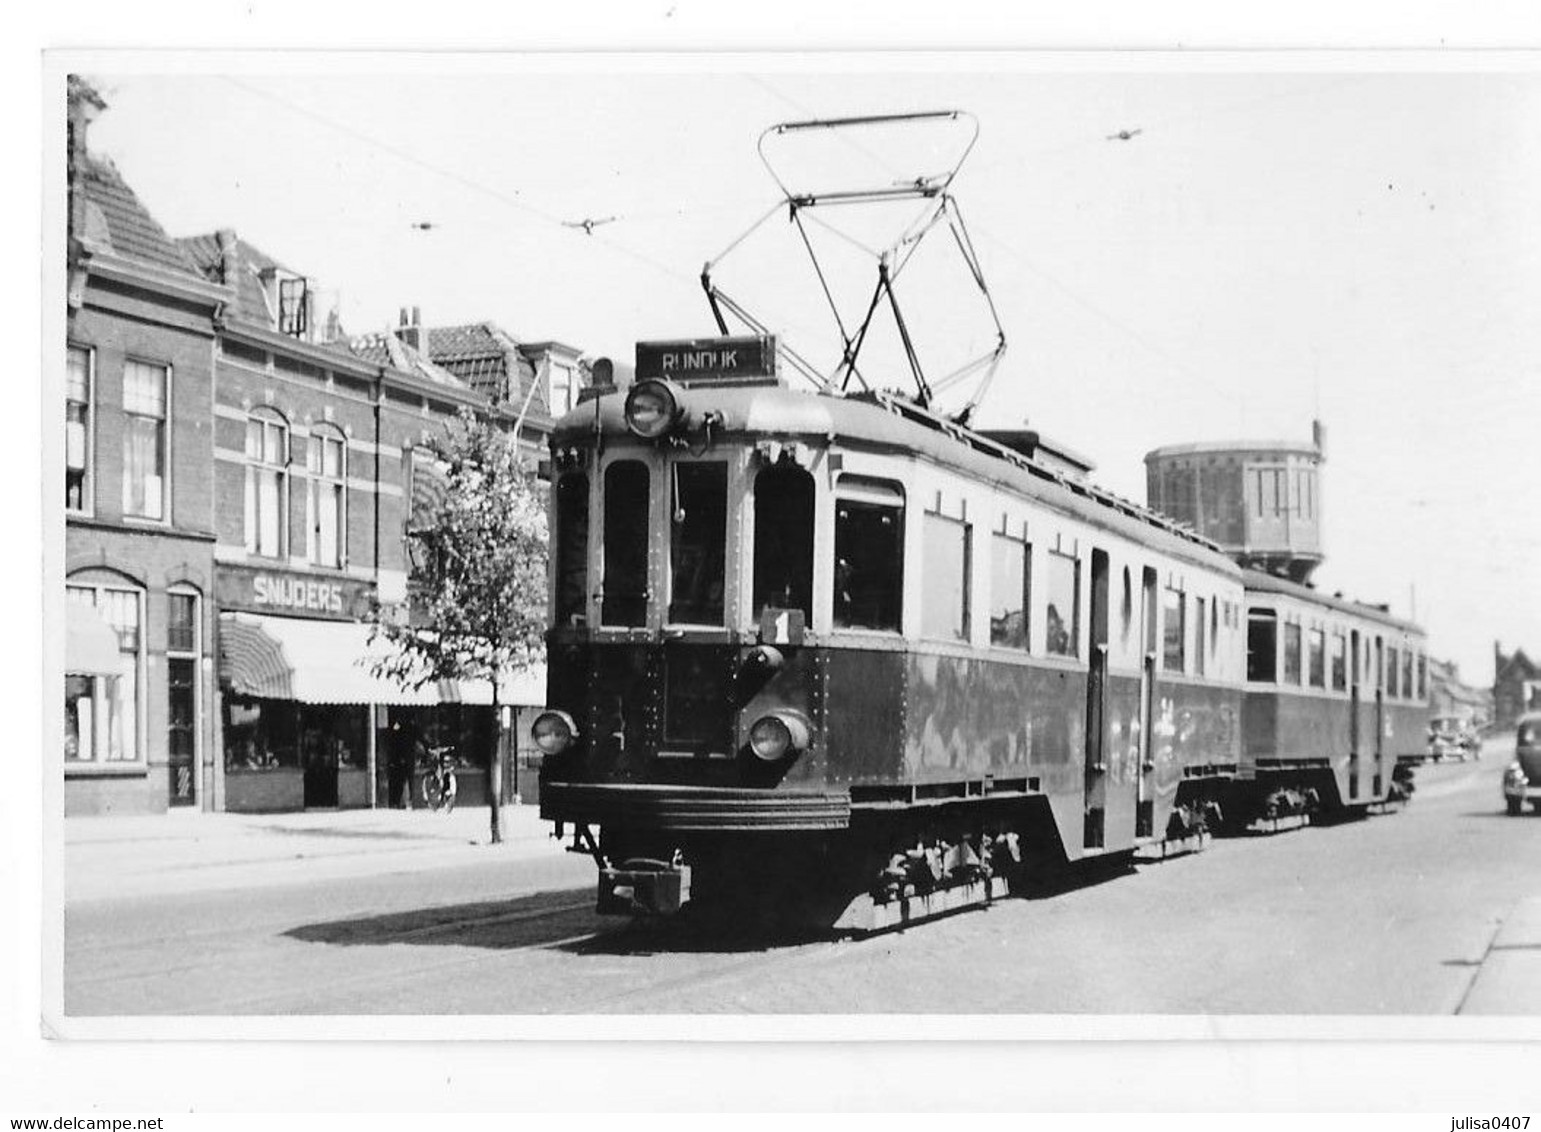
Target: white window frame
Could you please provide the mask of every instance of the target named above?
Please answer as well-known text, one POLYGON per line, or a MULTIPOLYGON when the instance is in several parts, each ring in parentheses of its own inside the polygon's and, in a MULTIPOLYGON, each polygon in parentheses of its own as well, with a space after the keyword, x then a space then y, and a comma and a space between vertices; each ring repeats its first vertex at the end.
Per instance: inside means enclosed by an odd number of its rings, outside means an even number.
POLYGON ((272 560, 284 560, 288 552, 292 453, 294 438, 292 426, 284 415, 270 406, 248 413, 243 434, 243 451, 245 458, 243 509, 243 543, 247 554, 257 558, 272 560), (270 553, 260 549, 261 516, 259 494, 255 477, 260 470, 276 470, 278 477, 276 506, 278 513, 277 538, 278 546, 270 553), (283 450, 278 461, 270 461, 264 457, 253 457, 248 448, 247 437, 253 422, 263 425, 263 449, 266 450, 266 431, 269 426, 276 426, 282 431, 283 450))
MULTIPOLYGON (((133 756, 115 760, 106 758, 96 747, 100 723, 94 719, 92 743, 93 753, 90 759, 65 759, 65 769, 97 769, 105 768, 130 771, 142 771, 147 767, 146 747, 147 661, 147 607, 145 591, 127 584, 100 583, 66 580, 66 601, 70 601, 69 590, 87 591, 91 593, 93 608, 100 611, 104 592, 131 594, 135 599, 138 630, 138 646, 134 658, 134 723, 131 735, 125 737, 125 741, 133 744, 133 756)), ((103 687, 105 680, 114 678, 96 674, 87 676, 93 683, 93 703, 104 703, 103 687)), ((71 673, 66 662, 65 676, 86 674, 71 673)))
MULTIPOLYGON (((162 378, 162 415, 159 420, 162 431, 161 446, 163 464, 160 479, 160 514, 155 516, 131 512, 127 504, 129 481, 126 471, 123 480, 123 515, 126 521, 143 524, 171 525, 171 470, 173 462, 172 441, 170 424, 172 417, 172 366, 168 363, 130 356, 125 358, 123 377, 123 392, 127 391, 128 366, 137 365, 159 370, 162 378)), ((122 410, 126 425, 129 419, 156 419, 128 408, 126 395, 122 400, 122 410)))
POLYGON ((327 569, 345 570, 348 563, 348 527, 349 513, 348 471, 349 459, 347 436, 340 430, 332 426, 313 426, 307 439, 306 474, 306 529, 307 559, 311 564, 327 569), (337 553, 335 562, 323 562, 320 558, 320 491, 324 488, 338 490, 338 510, 337 553), (339 448, 339 473, 334 476, 324 473, 325 447, 333 443, 339 448), (320 450, 319 461, 314 455, 320 450))
MULTIPOLYGON (((96 458, 96 431, 97 411, 96 380, 96 353, 95 348, 68 342, 66 364, 68 368, 68 354, 78 350, 86 356, 86 383, 84 457, 85 465, 83 471, 80 507, 69 506, 67 490, 65 509, 67 514, 89 517, 94 516, 94 497, 96 458)), ((66 424, 68 424, 68 405, 79 404, 70 397, 66 383, 66 424)), ((65 460, 68 466, 68 441, 66 440, 65 460)))

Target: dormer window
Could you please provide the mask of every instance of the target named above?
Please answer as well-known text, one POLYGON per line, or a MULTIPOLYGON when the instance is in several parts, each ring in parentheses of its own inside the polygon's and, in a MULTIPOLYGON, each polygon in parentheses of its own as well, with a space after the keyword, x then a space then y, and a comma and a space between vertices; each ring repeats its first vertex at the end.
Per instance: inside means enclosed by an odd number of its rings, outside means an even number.
POLYGON ((287 277, 280 275, 277 280, 278 294, 278 320, 280 333, 308 340, 310 334, 308 282, 304 277, 287 277))

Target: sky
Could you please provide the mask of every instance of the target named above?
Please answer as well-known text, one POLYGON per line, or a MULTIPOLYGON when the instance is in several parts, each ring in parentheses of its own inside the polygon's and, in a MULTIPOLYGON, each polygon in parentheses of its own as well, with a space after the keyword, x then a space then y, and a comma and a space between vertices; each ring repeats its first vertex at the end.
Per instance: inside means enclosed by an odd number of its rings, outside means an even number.
MULTIPOLYGON (((484 55, 471 59, 290 57, 203 75, 149 64, 87 70, 110 103, 90 135, 173 236, 228 228, 318 284, 351 333, 383 329, 414 304, 432 326, 489 318, 527 341, 553 339, 629 361, 636 340, 713 333, 698 274, 780 199, 755 147, 765 127, 788 120, 952 108, 970 112, 980 132, 952 185, 1006 336, 1007 353, 974 421, 988 428, 1029 424, 1096 460, 1098 482, 1136 501, 1145 499, 1143 453, 1162 444, 1235 439, 1310 440, 1313 417, 1325 422, 1323 589, 1380 602, 1427 625, 1432 654, 1456 660, 1469 682, 1491 682, 1494 641, 1541 650, 1541 71, 1398 71, 1392 57, 1348 56, 1307 70, 1132 57, 528 57, 484 55)), ((805 253, 783 209, 715 265, 714 278, 799 351, 829 366, 840 343, 805 253)), ((778 137, 769 142, 776 171, 815 188, 880 185, 949 168, 969 139, 963 123, 856 132, 850 141, 778 137)), ((942 375, 992 346, 994 326, 941 228, 929 234, 895 287, 929 375, 942 375)), ((848 239, 812 225, 847 319, 869 299, 876 261, 851 241, 878 248, 901 229, 897 218, 820 210, 848 239)), ((871 374, 879 385, 905 384, 890 333, 873 342, 871 374)))

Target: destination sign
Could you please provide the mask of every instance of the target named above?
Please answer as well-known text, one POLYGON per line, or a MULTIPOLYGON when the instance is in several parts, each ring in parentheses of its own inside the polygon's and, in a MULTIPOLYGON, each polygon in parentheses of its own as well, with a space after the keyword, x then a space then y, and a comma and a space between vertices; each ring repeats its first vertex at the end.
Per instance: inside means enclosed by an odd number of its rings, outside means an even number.
POLYGON ((636 379, 660 378, 682 381, 731 381, 775 378, 777 374, 776 340, 773 335, 743 337, 728 337, 642 342, 636 344, 636 379))

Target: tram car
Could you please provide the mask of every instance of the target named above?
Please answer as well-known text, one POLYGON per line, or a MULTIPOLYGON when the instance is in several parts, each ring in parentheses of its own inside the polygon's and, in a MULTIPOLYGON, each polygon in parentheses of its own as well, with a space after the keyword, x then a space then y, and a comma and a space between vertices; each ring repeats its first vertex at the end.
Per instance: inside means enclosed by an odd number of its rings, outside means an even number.
POLYGON ((776 375, 774 344, 761 339, 639 344, 636 383, 592 397, 557 422, 552 436, 552 625, 548 639, 549 708, 537 718, 542 814, 599 863, 601 911, 667 913, 684 906, 767 909, 836 928, 873 929, 1005 895, 1010 880, 1039 867, 1128 854, 1141 845, 1200 834, 1215 818, 1243 757, 1247 600, 1242 571, 1212 543, 1165 517, 1093 486, 1084 463, 1032 433, 977 433, 893 395, 793 392, 776 375))
POLYGON ((1428 666, 1424 633, 1417 625, 1390 616, 1384 607, 1346 601, 1274 574, 1248 569, 1243 572, 1247 626, 1245 688, 1242 711, 1242 761, 1227 807, 1230 820, 1241 823, 1313 814, 1351 813, 1406 798, 1412 791, 1411 765, 1422 760, 1426 733, 1428 666))

